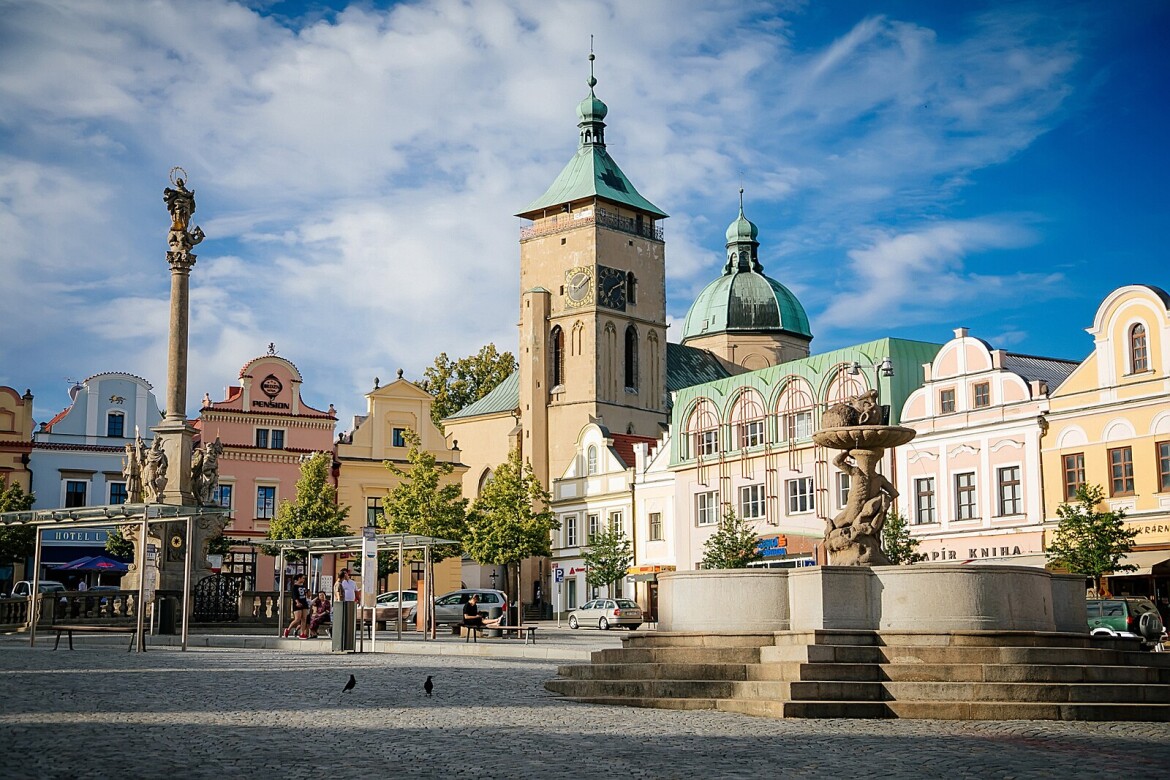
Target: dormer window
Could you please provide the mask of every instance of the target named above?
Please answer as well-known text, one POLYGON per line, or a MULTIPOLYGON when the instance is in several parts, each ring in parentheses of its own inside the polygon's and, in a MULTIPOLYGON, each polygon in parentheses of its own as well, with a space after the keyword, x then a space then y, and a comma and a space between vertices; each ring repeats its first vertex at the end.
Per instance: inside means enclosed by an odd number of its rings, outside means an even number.
POLYGON ((112 412, 107 415, 107 429, 106 436, 112 438, 123 438, 125 430, 125 415, 119 412, 112 412))
POLYGON ((587 474, 592 475, 597 474, 598 470, 598 452, 596 446, 590 446, 587 450, 586 466, 587 474))
POLYGON ((1130 373, 1137 373, 1149 371, 1149 358, 1147 336, 1144 324, 1138 323, 1132 326, 1129 331, 1129 341, 1130 373))

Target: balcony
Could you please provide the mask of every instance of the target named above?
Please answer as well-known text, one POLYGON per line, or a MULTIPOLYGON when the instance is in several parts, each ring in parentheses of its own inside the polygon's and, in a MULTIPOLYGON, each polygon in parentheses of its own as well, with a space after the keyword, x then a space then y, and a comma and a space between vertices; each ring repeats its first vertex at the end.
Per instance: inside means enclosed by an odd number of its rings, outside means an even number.
POLYGON ((600 208, 596 208, 566 213, 543 219, 539 222, 522 228, 519 239, 524 240, 577 228, 589 224, 595 224, 621 232, 659 242, 664 242, 664 233, 661 224, 656 224, 651 220, 643 220, 625 217, 600 208))

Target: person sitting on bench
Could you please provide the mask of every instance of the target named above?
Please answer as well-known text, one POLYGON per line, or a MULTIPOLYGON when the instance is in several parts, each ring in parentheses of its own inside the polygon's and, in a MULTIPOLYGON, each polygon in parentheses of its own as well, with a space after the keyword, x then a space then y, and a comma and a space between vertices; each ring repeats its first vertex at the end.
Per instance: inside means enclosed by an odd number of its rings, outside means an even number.
POLYGON ((463 607, 463 625, 469 628, 480 629, 484 628, 484 618, 480 614, 478 608, 478 595, 473 593, 463 607))
POLYGON ((312 638, 318 638, 318 630, 320 625, 325 622, 331 622, 331 604, 324 591, 319 591, 316 599, 311 603, 310 610, 309 636, 312 638))

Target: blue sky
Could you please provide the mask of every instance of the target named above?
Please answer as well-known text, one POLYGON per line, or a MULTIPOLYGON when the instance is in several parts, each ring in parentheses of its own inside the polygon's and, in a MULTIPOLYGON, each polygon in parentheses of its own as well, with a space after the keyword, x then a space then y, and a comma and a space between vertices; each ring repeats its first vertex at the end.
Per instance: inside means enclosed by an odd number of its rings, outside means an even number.
POLYGON ((1158 2, 858 2, 421 0, 407 3, 0 1, 0 299, 5 335, 0 347, 0 384, 33 389, 38 422, 66 406, 68 381, 108 370, 144 375, 164 398, 169 273, 164 259, 167 216, 160 197, 172 165, 184 166, 199 201, 195 220, 207 232, 193 275, 189 412, 206 392, 218 400, 244 363, 272 343, 304 373, 307 403, 338 406, 346 430, 376 376, 418 378, 436 354, 468 355, 488 340, 514 350, 516 338, 519 208, 544 191, 576 148, 575 105, 586 93, 588 34, 596 35, 598 94, 609 106, 608 148, 643 195, 672 215, 666 223, 669 313, 674 338, 693 296, 720 272, 725 230, 744 186, 747 215, 759 225, 764 271, 794 289, 810 313, 817 352, 888 335, 944 341, 958 325, 1004 349, 1080 359, 1092 349, 1084 329, 1110 289, 1134 282, 1170 287, 1162 240, 1168 231, 1166 134, 1170 5, 1158 2))

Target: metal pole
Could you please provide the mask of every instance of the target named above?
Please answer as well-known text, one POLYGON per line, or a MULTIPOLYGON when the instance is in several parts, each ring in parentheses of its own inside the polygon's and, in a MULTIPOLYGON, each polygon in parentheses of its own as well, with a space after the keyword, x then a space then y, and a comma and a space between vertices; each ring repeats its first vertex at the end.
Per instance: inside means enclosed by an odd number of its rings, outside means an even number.
POLYGON ((190 593, 193 558, 193 516, 188 516, 186 523, 186 537, 184 571, 182 620, 181 643, 181 650, 186 651, 188 642, 189 616, 191 600, 190 593))
POLYGON ((278 559, 279 572, 278 589, 278 625, 277 629, 278 637, 283 636, 283 630, 285 625, 284 614, 285 589, 286 585, 285 578, 285 551, 283 547, 279 550, 278 559))
POLYGON ((428 596, 426 608, 427 621, 429 622, 429 626, 428 633, 431 640, 436 639, 436 631, 434 606, 435 602, 434 591, 435 585, 433 568, 432 549, 429 543, 424 549, 424 579, 427 583, 426 591, 428 596))
POLYGON ((402 614, 403 604, 403 556, 404 548, 402 535, 399 536, 397 571, 398 588, 397 605, 398 610, 397 621, 397 640, 401 642, 402 636, 403 618, 402 614))
POLYGON ((41 602, 39 587, 39 573, 41 564, 42 542, 42 529, 38 526, 34 526, 36 534, 34 549, 33 573, 31 581, 31 590, 29 596, 29 619, 30 647, 35 647, 36 629, 39 617, 41 602))
POLYGON ((136 607, 136 647, 139 652, 145 652, 145 619, 144 607, 146 586, 146 579, 148 572, 147 549, 147 542, 149 531, 148 514, 149 510, 145 508, 141 525, 138 555, 139 567, 139 583, 136 607))

